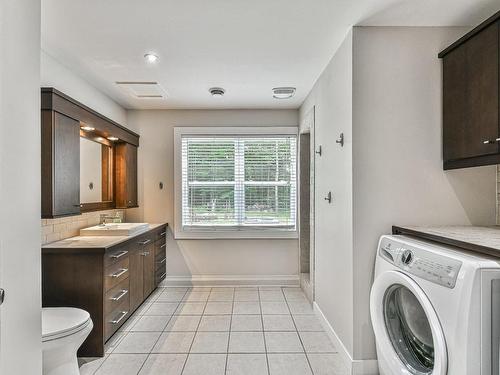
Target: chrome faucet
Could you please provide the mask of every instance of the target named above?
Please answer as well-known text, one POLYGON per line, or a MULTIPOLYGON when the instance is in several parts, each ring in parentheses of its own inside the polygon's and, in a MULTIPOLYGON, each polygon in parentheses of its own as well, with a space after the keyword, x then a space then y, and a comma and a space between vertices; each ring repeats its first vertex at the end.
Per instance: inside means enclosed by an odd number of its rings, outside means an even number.
POLYGON ((122 222, 122 218, 119 212, 117 212, 113 215, 109 214, 100 214, 100 225, 103 226, 106 224, 111 223, 120 223, 122 222))

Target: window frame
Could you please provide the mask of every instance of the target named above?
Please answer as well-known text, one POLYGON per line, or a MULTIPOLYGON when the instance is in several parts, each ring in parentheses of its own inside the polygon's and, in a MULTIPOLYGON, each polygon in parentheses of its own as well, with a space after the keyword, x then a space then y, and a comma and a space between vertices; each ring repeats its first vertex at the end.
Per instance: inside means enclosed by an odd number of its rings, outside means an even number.
POLYGON ((185 126, 181 127, 174 127, 174 235, 176 239, 270 239, 274 238, 279 239, 294 239, 298 238, 298 200, 299 193, 298 178, 298 147, 296 142, 296 153, 295 168, 296 172, 295 191, 295 229, 263 228, 255 228, 241 229, 214 227, 208 226, 202 229, 194 229, 184 230, 182 222, 182 137, 188 135, 205 136, 209 137, 226 136, 233 136, 237 137, 248 136, 295 136, 297 143, 298 135, 298 126, 281 126, 277 127, 273 126, 232 126, 220 127, 198 126, 194 127, 190 126, 185 126))

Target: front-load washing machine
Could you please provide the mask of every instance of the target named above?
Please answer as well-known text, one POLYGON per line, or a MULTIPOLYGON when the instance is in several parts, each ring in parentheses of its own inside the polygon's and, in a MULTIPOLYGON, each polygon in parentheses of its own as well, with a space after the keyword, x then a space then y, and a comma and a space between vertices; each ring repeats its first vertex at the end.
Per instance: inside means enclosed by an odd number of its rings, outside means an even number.
POLYGON ((398 235, 381 237, 377 252, 374 283, 370 294, 370 312, 376 339, 380 375, 499 375, 500 301, 500 260, 490 257, 475 254, 447 246, 398 235))

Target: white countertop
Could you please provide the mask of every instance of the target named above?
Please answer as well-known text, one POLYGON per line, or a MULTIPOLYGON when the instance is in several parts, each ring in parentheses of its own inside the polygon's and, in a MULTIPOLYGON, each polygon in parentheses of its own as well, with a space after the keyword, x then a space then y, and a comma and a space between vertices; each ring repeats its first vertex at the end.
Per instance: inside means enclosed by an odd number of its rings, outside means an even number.
POLYGON ((153 230, 165 224, 150 224, 148 229, 145 231, 132 236, 77 236, 61 240, 43 245, 42 248, 108 248, 117 245, 130 239, 141 235, 151 230, 153 230))
POLYGON ((465 243, 471 244, 476 246, 499 250, 500 252, 500 226, 493 226, 489 227, 483 226, 397 226, 402 228, 431 235, 465 243))

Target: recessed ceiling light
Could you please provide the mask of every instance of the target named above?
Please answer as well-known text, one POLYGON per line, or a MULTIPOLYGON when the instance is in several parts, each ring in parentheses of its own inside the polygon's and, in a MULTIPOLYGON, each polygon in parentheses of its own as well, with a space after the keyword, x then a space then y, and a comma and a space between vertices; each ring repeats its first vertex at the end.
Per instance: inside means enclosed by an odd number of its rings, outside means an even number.
POLYGON ((278 87, 272 89, 273 93, 273 97, 276 99, 288 99, 293 97, 296 91, 296 87, 278 87))
POLYGON ((105 140, 101 137, 94 138, 98 141, 102 141, 105 140))
POLYGON ((90 126, 84 125, 85 126, 81 126, 81 129, 84 131, 91 132, 89 131, 94 131, 95 129, 95 128, 90 126))
POLYGON ((151 64, 156 63, 159 59, 158 55, 157 55, 153 53, 147 53, 144 55, 145 61, 151 64))
POLYGON ((108 136, 107 139, 111 141, 118 141, 119 139, 118 137, 110 136, 108 136))
POLYGON ((217 87, 213 87, 209 89, 210 94, 214 97, 219 98, 223 97, 225 93, 225 91, 223 88, 217 87))

